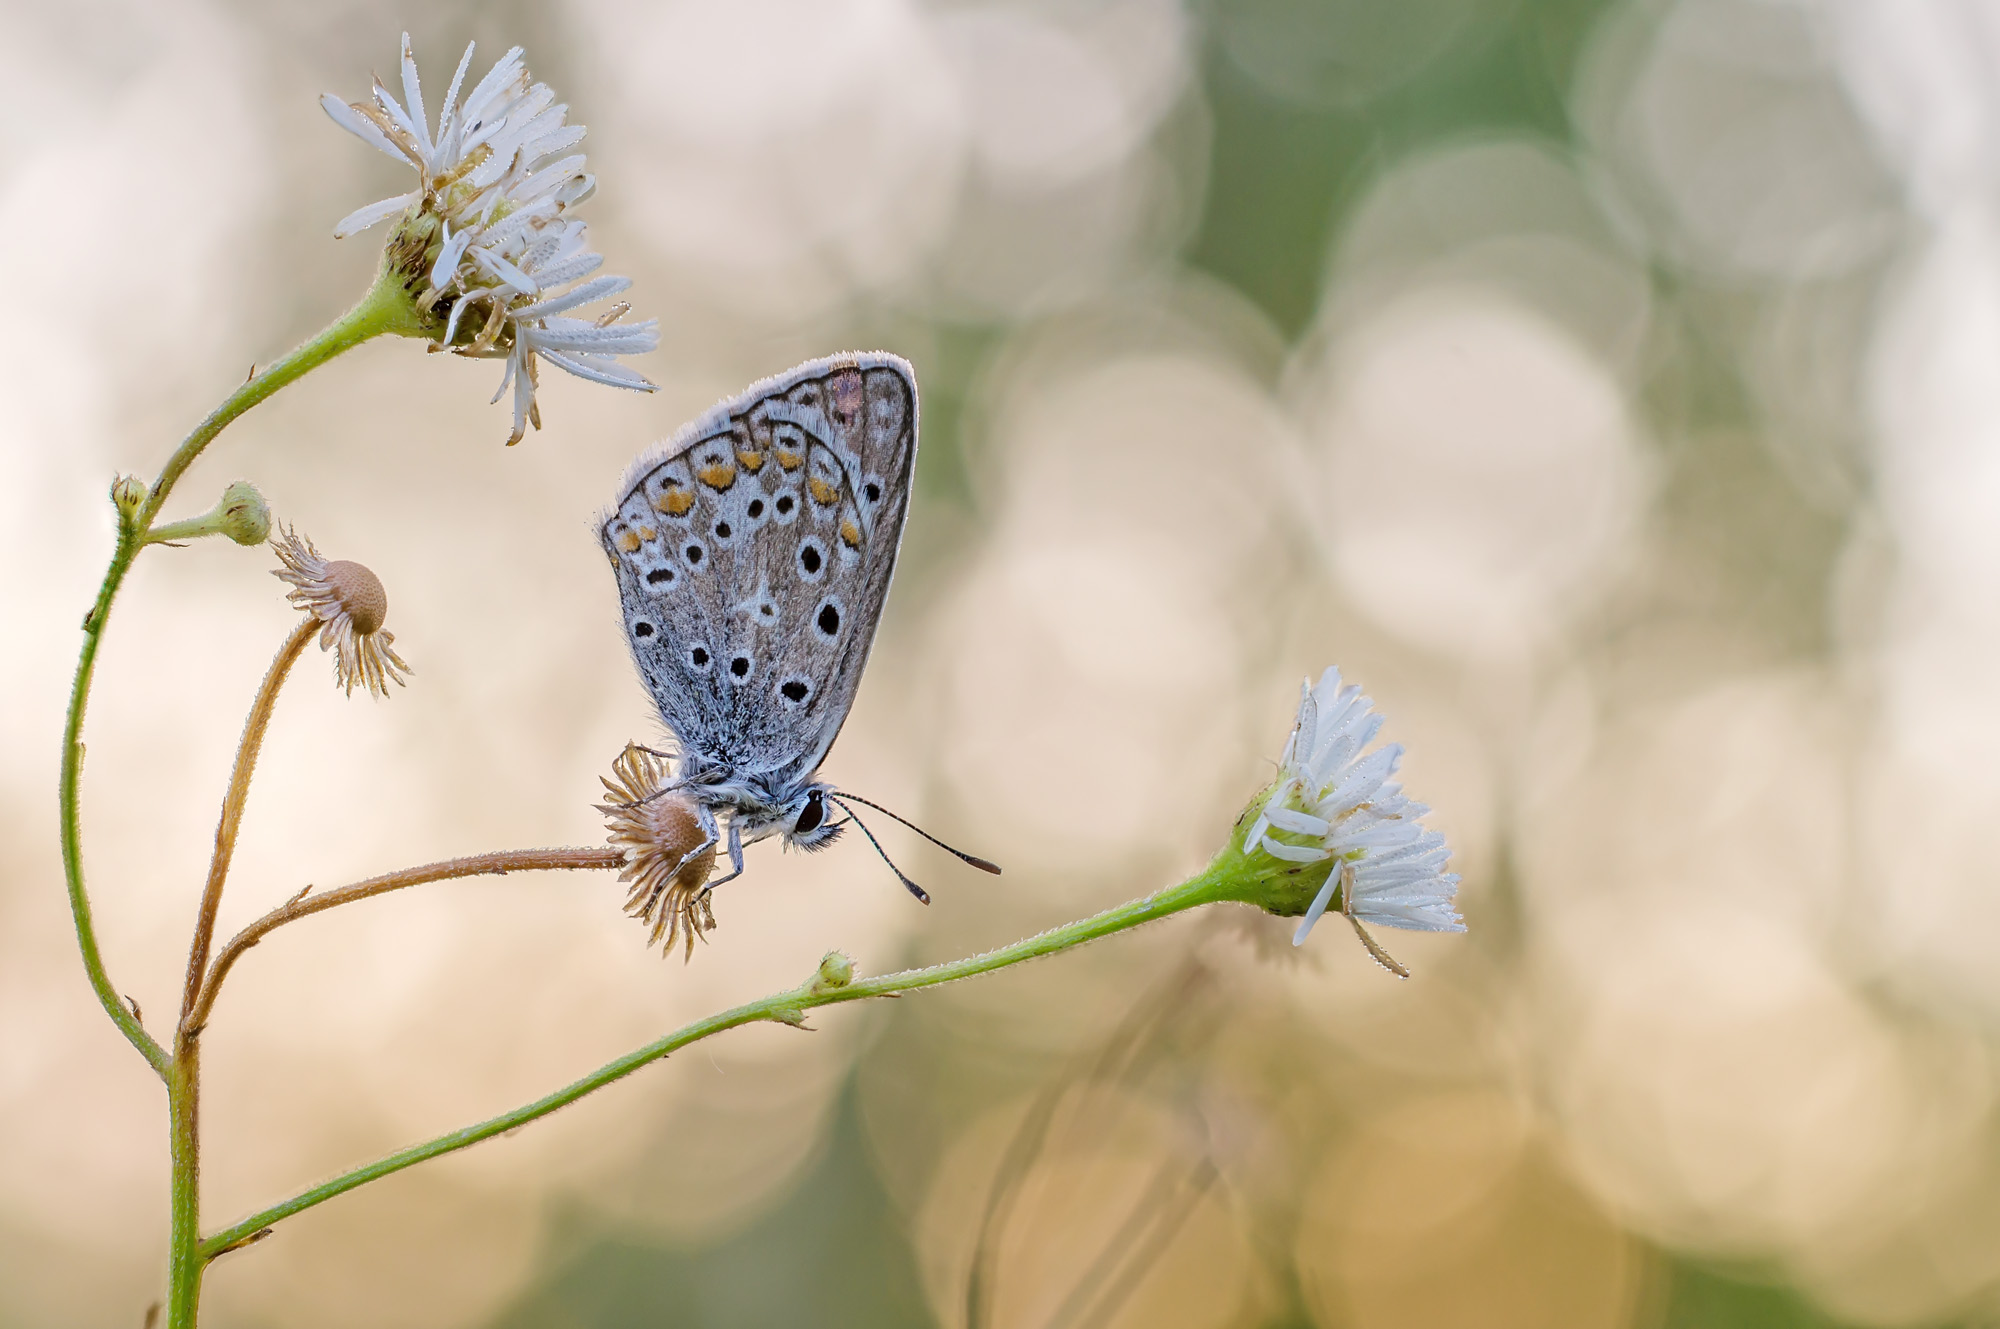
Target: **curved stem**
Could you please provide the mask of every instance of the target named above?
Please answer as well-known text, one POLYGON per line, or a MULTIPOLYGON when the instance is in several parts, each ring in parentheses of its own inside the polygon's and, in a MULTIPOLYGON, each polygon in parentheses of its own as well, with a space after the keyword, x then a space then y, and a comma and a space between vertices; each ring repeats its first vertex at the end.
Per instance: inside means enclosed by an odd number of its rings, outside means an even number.
POLYGON ((79 804, 79 781, 84 752, 81 730, 100 637, 113 599, 138 545, 131 530, 124 528, 94 604, 84 621, 85 638, 74 679, 65 728, 59 788, 60 837, 66 884, 83 964, 94 992, 111 1020, 163 1079, 167 1078, 171 1060, 164 1048, 145 1031, 134 1009, 129 1009, 110 979, 98 945, 82 868, 79 804))
POLYGON ((185 439, 169 460, 132 522, 121 524, 117 544, 93 605, 83 622, 84 635, 66 716, 59 788, 60 838, 66 885, 83 964, 94 992, 111 1020, 164 1080, 168 1077, 171 1058, 127 1007, 107 973, 96 937, 81 860, 80 775, 84 751, 81 735, 97 652, 113 602, 156 514, 177 480, 224 427, 262 400, 333 357, 383 332, 407 332, 415 327, 406 297, 392 280, 379 277, 375 286, 353 310, 283 359, 239 387, 185 439))
POLYGON ((1213 867, 1185 883, 992 951, 956 961, 833 986, 814 981, 704 1019, 641 1048, 540 1099, 489 1120, 410 1147, 343 1174, 266 1209, 204 1240, 199 1248, 207 1258, 255 1239, 277 1222, 380 1178, 504 1133, 544 1117, 688 1045, 733 1027, 767 1021, 803 1026, 805 1012, 818 1007, 893 995, 972 977, 1060 951, 1228 896, 1222 871, 1213 867))
POLYGON ((197 1033, 207 1022, 224 979, 239 958, 272 931, 285 924, 334 907, 419 884, 471 876, 534 870, 614 869, 625 866, 624 850, 608 847, 584 847, 506 851, 463 857, 400 870, 308 897, 305 893, 270 911, 238 933, 222 948, 193 1006, 188 1023, 197 1033))
POLYGON ((221 431, 242 414, 307 373, 361 343, 381 334, 424 335, 407 295, 394 275, 384 270, 361 301, 324 330, 260 373, 254 372, 188 436, 167 461, 134 522, 140 532, 146 532, 177 481, 221 431))
POLYGON ((199 1034, 199 1022, 189 1020, 206 977, 217 913, 248 797, 249 787, 278 693, 299 655, 323 625, 309 615, 297 624, 271 663, 247 715, 217 827, 215 844, 191 942, 176 1042, 176 1055, 199 1034))

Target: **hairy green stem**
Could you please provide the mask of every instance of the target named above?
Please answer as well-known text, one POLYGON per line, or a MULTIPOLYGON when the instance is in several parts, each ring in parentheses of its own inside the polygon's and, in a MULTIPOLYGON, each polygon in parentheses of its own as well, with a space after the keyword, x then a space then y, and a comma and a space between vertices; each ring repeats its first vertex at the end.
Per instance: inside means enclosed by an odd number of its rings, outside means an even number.
POLYGON ((65 874, 75 929, 86 973, 100 1003, 117 1027, 164 1080, 169 1074, 170 1059, 165 1049, 144 1030, 135 1006, 129 1008, 109 978, 97 941, 82 871, 78 789, 84 751, 81 729, 99 641, 113 598, 138 546, 131 527, 121 526, 117 546, 93 607, 84 620, 85 638, 73 684, 65 726, 59 790, 60 837, 65 874))
POLYGON ((169 1073, 171 1187, 169 1249, 169 1290, 166 1323, 171 1329, 192 1329, 196 1326, 203 1271, 210 1256, 202 1249, 199 1237, 199 1183, 200 1165, 198 1113, 199 1041, 181 1039, 169 1073))
POLYGON ((139 511, 128 521, 121 521, 116 547, 92 607, 83 622, 84 636, 66 716, 59 782, 60 839, 67 890, 80 950, 88 980, 110 1019, 164 1080, 170 1076, 171 1056, 146 1030, 117 990, 106 969, 96 936, 82 865, 79 784, 84 752, 82 729, 98 651, 113 602, 159 510, 181 475, 228 424, 276 391, 353 346, 385 332, 407 333, 418 329, 405 292, 385 274, 358 305, 318 335, 238 388, 185 439, 166 464, 139 511))
POLYGON ((82 732, 98 652, 114 601, 139 551, 150 542, 154 520, 181 477, 226 426, 269 396, 347 350, 383 333, 422 334, 407 293, 385 264, 369 293, 340 319, 260 374, 255 371, 175 449, 137 511, 122 510, 115 549, 83 625, 84 636, 66 715, 59 782, 59 832, 66 887, 81 956, 89 983, 110 1019, 168 1085, 172 1120, 172 1232, 167 1329, 193 1329, 205 1256, 198 1244, 196 1096, 199 1064, 191 1041, 179 1037, 173 1056, 143 1028, 137 1006, 119 994, 108 973, 97 938, 82 863, 80 780, 84 751, 82 732))
POLYGON ((1233 881, 1221 866, 1214 866, 1185 883, 978 956, 834 986, 819 979, 701 1020, 613 1061, 562 1089, 487 1121, 436 1137, 342 1174, 256 1214, 205 1239, 199 1249, 208 1258, 258 1237, 282 1220, 370 1182, 518 1128, 550 1114, 682 1048, 725 1030, 762 1021, 802 1026, 806 1011, 819 1007, 894 995, 976 976, 1070 948, 1212 901, 1234 898, 1233 881))

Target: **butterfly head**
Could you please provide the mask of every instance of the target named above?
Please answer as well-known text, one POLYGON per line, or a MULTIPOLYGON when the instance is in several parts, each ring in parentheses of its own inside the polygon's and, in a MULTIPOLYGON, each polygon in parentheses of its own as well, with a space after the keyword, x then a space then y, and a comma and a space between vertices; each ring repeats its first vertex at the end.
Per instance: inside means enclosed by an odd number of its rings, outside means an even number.
POLYGON ((787 845, 809 851, 821 849, 833 842, 841 832, 843 824, 833 819, 828 797, 834 792, 830 785, 815 783, 805 787, 794 800, 786 805, 782 835, 787 845))

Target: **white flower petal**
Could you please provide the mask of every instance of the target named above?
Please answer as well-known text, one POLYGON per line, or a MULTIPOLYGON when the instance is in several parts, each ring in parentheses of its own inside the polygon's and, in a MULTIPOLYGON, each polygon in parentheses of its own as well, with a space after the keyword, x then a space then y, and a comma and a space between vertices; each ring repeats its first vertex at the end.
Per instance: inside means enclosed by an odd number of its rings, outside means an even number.
POLYGON ((559 329, 546 327, 528 329, 523 334, 541 351, 605 354, 639 354, 657 347, 657 322, 652 320, 634 324, 615 324, 601 329, 587 323, 580 327, 559 329))
POLYGON ((1329 856, 1329 850, 1318 846, 1297 846, 1274 840, 1267 833, 1260 842, 1261 850, 1273 857, 1285 861, 1301 863, 1315 863, 1325 861, 1329 856))
POLYGON ((521 357, 517 354, 509 354, 506 361, 506 365, 501 382, 495 393, 489 401, 489 405, 498 403, 515 379, 518 363, 521 357))
POLYGON ((585 158, 580 155, 572 155, 536 172, 522 180, 513 192, 516 197, 524 201, 532 201, 554 195, 562 185, 582 174, 585 158))
POLYGON ((405 109, 388 89, 377 79, 373 88, 375 104, 387 115, 397 128, 415 144, 421 144, 425 137, 405 109))
POLYGON ((332 120, 340 126, 400 162, 408 162, 408 155, 385 134, 373 121, 362 115, 350 104, 330 94, 323 94, 319 102, 332 120))
POLYGON ((1302 683, 1296 723, 1281 764, 1288 767, 1296 761, 1308 759, 1315 750, 1318 720, 1318 705, 1309 684, 1302 683))
POLYGON ((402 34, 401 55, 401 70, 405 101, 414 128, 413 133, 427 161, 433 153, 433 145, 429 134, 427 114, 423 101, 419 77, 408 32, 402 34))
POLYGON ((528 423, 533 420, 539 428, 536 416, 534 396, 535 388, 531 367, 524 360, 515 376, 513 432, 508 441, 510 446, 524 437, 528 423))
POLYGON ((574 375, 603 385, 649 392, 655 390, 655 385, 635 371, 612 360, 573 355, 537 348, 537 353, 543 358, 574 375))
POLYGON ((1285 831, 1322 837, 1326 836, 1331 828, 1328 820, 1286 807, 1266 806, 1265 815, 1272 826, 1285 831))
POLYGON ((525 81, 523 62, 524 47, 515 46, 502 56, 465 98, 464 113, 469 128, 494 109, 494 103, 501 101, 511 102, 512 96, 508 84, 517 81, 525 81))
POLYGON ((559 288, 569 282, 585 276, 602 266, 603 257, 593 252, 583 252, 560 260, 552 264, 538 264, 531 269, 532 273, 545 289, 559 288))
POLYGON ((447 160, 455 161, 457 157, 457 142, 461 121, 458 109, 458 94, 475 49, 475 43, 469 43, 456 70, 440 110, 438 128, 434 143, 433 158, 427 168, 435 174, 440 171, 447 160))
POLYGON ((355 211, 337 223, 333 233, 338 240, 373 226, 388 218, 404 211, 421 197, 419 190, 367 205, 355 211))
POLYGON ((429 277, 432 287, 441 289, 450 285, 464 254, 474 237, 472 229, 462 229, 454 233, 447 218, 442 222, 443 242, 429 277))
MULTIPOLYGON (((565 293, 513 311, 513 317, 525 320, 556 314, 628 289, 632 281, 627 277, 607 275, 582 284, 565 293)), ((537 273, 537 279, 543 282, 545 288, 549 283, 545 276, 537 273)))
POLYGON ((538 284, 531 278, 505 259, 484 248, 476 248, 469 251, 472 261, 487 271, 490 275, 524 295, 533 296, 539 294, 538 284))
POLYGON ((1313 928, 1328 908, 1334 891, 1340 882, 1340 874, 1335 872, 1330 874, 1309 906, 1294 933, 1293 942, 1294 947, 1302 945, 1313 928))
POLYGON ((528 161, 532 162, 565 151, 582 141, 587 131, 583 125, 569 125, 544 134, 524 145, 523 151, 528 161))
POLYGON ((1338 816, 1364 803, 1380 789, 1394 771, 1402 755, 1401 745, 1390 744, 1361 757, 1339 774, 1338 780, 1322 799, 1319 806, 1323 815, 1338 816))

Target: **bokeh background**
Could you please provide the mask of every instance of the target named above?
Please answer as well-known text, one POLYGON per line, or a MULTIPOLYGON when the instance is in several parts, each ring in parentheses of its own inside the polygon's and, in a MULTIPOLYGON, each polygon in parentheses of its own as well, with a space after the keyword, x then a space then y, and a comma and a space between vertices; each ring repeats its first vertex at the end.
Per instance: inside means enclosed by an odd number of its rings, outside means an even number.
MULTIPOLYGON (((333 241, 333 221, 404 178, 321 115, 318 92, 361 98, 409 28, 434 97, 470 37, 486 62, 516 42, 592 133, 595 241, 664 330, 648 398, 548 376, 543 431, 509 451, 494 367, 373 343, 256 410, 208 452, 167 513, 185 516, 246 476, 327 552, 377 569, 414 682, 386 704, 339 696, 316 654, 282 699, 223 915, 228 930, 296 891, 466 851, 601 840, 596 779, 625 742, 660 733, 628 660, 591 519, 634 452, 753 378, 842 347, 893 348, 920 368, 923 441, 912 520, 873 663, 827 773, 1008 867, 987 879, 892 829, 885 839, 937 901, 918 908, 858 840, 809 861, 761 846, 691 965, 649 954, 608 875, 437 884, 321 917, 271 938, 241 965, 207 1034, 206 1212, 223 1223, 342 1167, 530 1098, 683 1021, 798 980, 833 946, 873 973, 1006 941, 1177 879, 1211 853, 1282 745, 1300 677, 1335 661, 1373 693, 1456 854, 1469 935, 1383 938, 1417 975, 1398 984, 1332 925, 1299 954, 1260 916, 1212 910, 962 987, 713 1040, 526 1131, 325 1205, 212 1269, 205 1308, 217 1326, 1186 1326, 1646 1329, 1992 1324, 2000 1314, 2000 890, 2000 10, 1989 0, 1256 0, 923 4, 910 0, 360 4, 8 3, 0 63, 0 233, 15 316, 0 339, 0 1326, 136 1325, 163 1281, 164 1096, 92 1003, 70 937, 53 829, 59 718, 86 605, 111 544, 110 477, 145 472, 235 382, 320 326, 367 285, 380 236, 333 241)), ((292 618, 266 555, 212 541, 146 556, 112 619, 87 732, 86 856, 111 972, 164 1029, 241 711, 292 618)))

